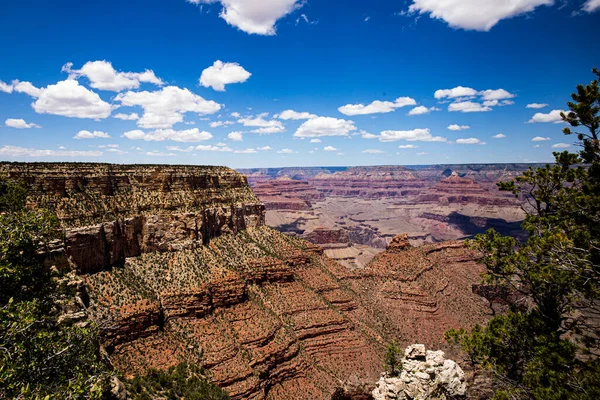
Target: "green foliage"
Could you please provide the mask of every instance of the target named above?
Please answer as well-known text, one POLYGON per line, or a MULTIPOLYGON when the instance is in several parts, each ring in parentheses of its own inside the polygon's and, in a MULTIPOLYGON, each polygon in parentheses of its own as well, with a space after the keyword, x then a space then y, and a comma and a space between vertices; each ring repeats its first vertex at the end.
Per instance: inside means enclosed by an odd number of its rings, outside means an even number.
POLYGON ((182 363, 165 371, 159 370, 150 370, 146 376, 137 376, 133 379, 126 382, 126 384, 130 397, 135 400, 149 400, 159 398, 171 399, 175 400, 179 399, 192 400, 226 400, 230 398, 223 390, 209 383, 206 377, 203 369, 194 365, 182 363))
POLYGON ((395 340, 388 344, 384 358, 385 365, 387 374, 392 377, 398 376, 403 367, 401 359, 402 350, 398 342, 395 340))
MULTIPOLYGON (((475 326, 471 332, 451 330, 446 335, 447 340, 460 344, 475 364, 492 370, 498 382, 495 399, 521 398, 536 399, 600 399, 600 363, 597 357, 600 352, 597 332, 598 326, 592 317, 600 311, 600 151, 597 135, 600 121, 598 79, 587 85, 579 85, 568 105, 571 111, 562 118, 573 127, 585 126, 589 133, 576 133, 582 149, 579 154, 555 153, 556 164, 536 169, 531 168, 513 181, 499 184, 501 189, 511 191, 524 201, 524 210, 528 213, 522 226, 530 233, 526 242, 518 243, 515 239, 502 236, 492 230, 478 236, 470 244, 482 253, 482 261, 486 266, 485 283, 498 289, 504 304, 508 306, 507 312, 491 319, 486 327, 475 326)), ((568 135, 575 133, 566 127, 564 133, 568 135)))

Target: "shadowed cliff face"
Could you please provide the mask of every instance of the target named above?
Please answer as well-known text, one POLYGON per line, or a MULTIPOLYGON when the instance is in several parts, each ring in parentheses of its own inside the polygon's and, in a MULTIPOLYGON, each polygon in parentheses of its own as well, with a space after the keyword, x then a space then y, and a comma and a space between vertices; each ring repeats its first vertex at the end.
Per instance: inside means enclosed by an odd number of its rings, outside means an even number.
POLYGON ((175 365, 183 361, 200 363, 210 370, 213 381, 228 391, 234 399, 329 399, 335 388, 350 380, 373 386, 380 374, 385 345, 394 338, 406 346, 416 341, 444 349, 443 332, 448 328, 464 326, 487 319, 485 301, 470 291, 480 272, 475 255, 457 242, 412 248, 407 243, 380 254, 365 270, 351 271, 323 255, 323 249, 298 238, 288 237, 264 225, 264 210, 241 175, 223 167, 121 166, 86 164, 0 164, 0 173, 25 181, 32 191, 30 202, 56 209, 66 231, 66 253, 84 282, 90 299, 86 314, 100 326, 102 340, 115 367, 126 375, 175 365))

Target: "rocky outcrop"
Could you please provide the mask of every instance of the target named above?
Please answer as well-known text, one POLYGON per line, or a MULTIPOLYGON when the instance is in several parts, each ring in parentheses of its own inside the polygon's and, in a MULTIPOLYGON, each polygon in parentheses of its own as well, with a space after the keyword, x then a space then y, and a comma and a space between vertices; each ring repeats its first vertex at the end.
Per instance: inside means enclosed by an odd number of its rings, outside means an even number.
POLYGON ((464 371, 453 361, 444 358, 444 351, 426 351, 425 346, 421 344, 406 347, 405 354, 401 361, 402 370, 398 377, 394 377, 384 374, 378 382, 376 387, 372 394, 375 400, 440 400, 453 399, 465 396, 467 390, 464 371))
POLYGON ((394 252, 403 251, 412 248, 412 246, 409 241, 409 237, 407 233, 403 233, 405 234, 400 234, 395 236, 390 243, 387 248, 388 253, 389 252, 394 252))

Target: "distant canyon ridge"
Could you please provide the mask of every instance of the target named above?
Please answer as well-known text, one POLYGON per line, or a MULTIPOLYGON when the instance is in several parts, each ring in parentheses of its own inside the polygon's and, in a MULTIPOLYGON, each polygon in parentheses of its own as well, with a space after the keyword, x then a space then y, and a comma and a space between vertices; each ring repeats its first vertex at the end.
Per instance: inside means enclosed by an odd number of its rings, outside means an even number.
POLYGON ((473 164, 466 165, 386 166, 360 167, 308 167, 253 169, 241 169, 258 197, 266 206, 266 224, 286 234, 303 238, 324 248, 325 254, 351 269, 362 269, 378 253, 384 250, 398 232, 407 232, 412 245, 468 238, 492 228, 504 234, 520 237, 523 233, 520 227, 524 214, 521 201, 509 193, 499 191, 496 182, 511 180, 534 164, 473 164))

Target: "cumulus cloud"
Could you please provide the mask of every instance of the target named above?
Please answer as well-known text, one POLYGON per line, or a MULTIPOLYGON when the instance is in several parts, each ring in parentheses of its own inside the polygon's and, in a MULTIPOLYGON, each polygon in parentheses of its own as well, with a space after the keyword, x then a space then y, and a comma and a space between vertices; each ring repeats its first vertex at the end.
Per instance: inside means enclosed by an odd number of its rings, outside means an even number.
POLYGON ((171 152, 172 153, 161 152, 163 151, 158 151, 154 150, 156 151, 150 151, 145 153, 145 155, 153 157, 155 156, 159 157, 168 156, 176 156, 176 154, 171 152))
POLYGON ((453 124, 447 127, 448 130, 454 131, 458 131, 470 129, 470 126, 465 125, 461 125, 453 124))
POLYGON ((566 143, 558 143, 551 146, 553 148, 567 148, 571 147, 571 145, 566 143))
POLYGON ((332 146, 327 146, 322 149, 325 151, 332 152, 334 151, 338 151, 338 149, 332 146))
POLYGON ((40 114, 50 114, 64 116, 74 118, 85 118, 100 119, 107 118, 111 112, 111 105, 102 100, 98 94, 82 86, 75 79, 69 79, 43 88, 37 88, 28 82, 24 82, 14 81, 12 86, 15 91, 25 93, 37 99, 32 105, 33 109, 40 114))
POLYGON ((596 12, 594 11, 600 10, 600 0, 587 0, 583 6, 583 10, 589 13, 596 12))
POLYGON ((239 154, 253 154, 257 153, 257 150, 253 148, 246 148, 248 149, 239 150, 235 150, 234 153, 239 154))
POLYGON ((299 112, 292 110, 286 110, 275 116, 273 117, 284 120, 300 120, 316 118, 318 116, 307 112, 299 112))
POLYGON ((485 106, 479 103, 474 102, 470 101, 463 101, 461 102, 457 102, 449 104, 448 111, 453 112, 461 112, 465 113, 476 112, 487 112, 493 110, 489 106, 485 106))
POLYGON ((268 113, 264 113, 254 117, 248 117, 239 119, 238 122, 242 124, 247 127, 253 127, 257 128, 250 132, 256 133, 263 134, 270 134, 284 132, 285 128, 283 124, 279 121, 275 120, 267 120, 264 118, 268 116, 268 113))
POLYGON ((429 108, 424 106, 417 106, 409 111, 407 115, 411 116, 416 115, 421 115, 430 113, 431 111, 435 111, 439 110, 438 108, 434 107, 429 108))
POLYGON ((459 86, 452 89, 442 89, 438 90, 434 93, 434 97, 439 100, 447 98, 450 99, 469 97, 477 96, 479 92, 472 88, 459 86))
POLYGON ((539 109, 544 108, 548 106, 548 104, 542 103, 529 103, 531 104, 527 104, 526 108, 537 109, 539 109))
POLYGON ((198 142, 211 139, 214 136, 208 132, 201 131, 197 128, 179 131, 171 129, 158 129, 153 131, 147 132, 140 130, 134 130, 123 133, 123 137, 132 140, 157 141, 164 141, 169 140, 179 142, 198 142))
POLYGON ((230 148, 226 146, 222 146, 216 145, 218 146, 210 145, 198 145, 197 147, 196 145, 196 150, 200 151, 209 152, 233 152, 233 149, 230 148))
POLYGON ((123 120, 137 120, 139 119, 139 115, 136 113, 127 114, 121 113, 119 113, 117 114, 112 117, 123 120))
POLYGON ((561 110, 552 110, 549 114, 540 113, 536 113, 527 123, 559 123, 563 122, 562 118, 560 114, 568 112, 561 110))
POLYGON ((77 139, 86 139, 107 138, 111 138, 111 136, 107 133, 100 131, 95 131, 91 132, 86 130, 81 130, 72 138, 77 139))
POLYGON ((276 152, 279 154, 291 154, 296 153, 292 150, 287 148, 285 148, 276 152))
POLYGON ((483 100, 489 101, 498 100, 508 99, 516 97, 517 96, 503 89, 499 89, 493 90, 492 91, 491 89, 480 92, 480 94, 483 100))
POLYGON ((349 116, 382 113, 387 113, 395 111, 395 109, 407 106, 415 105, 417 104, 415 100, 409 97, 399 97, 394 102, 377 100, 367 105, 361 104, 349 104, 339 107, 338 109, 341 113, 349 116))
POLYGON ((547 141, 552 140, 548 137, 545 137, 537 136, 531 139, 532 142, 547 141))
POLYGON ((276 31, 275 25, 277 21, 304 5, 304 1, 300 0, 187 0, 188 2, 196 4, 203 4, 220 3, 223 7, 219 16, 229 24, 249 34, 270 35, 275 35, 276 31))
POLYGON ((113 67, 111 63, 103 60, 104 61, 96 61, 88 62, 79 70, 72 69, 73 63, 68 63, 63 66, 62 71, 69 73, 71 78, 76 78, 84 76, 90 81, 90 86, 95 89, 119 92, 126 89, 138 89, 141 82, 151 83, 157 85, 164 85, 163 81, 155 75, 153 71, 147 69, 143 72, 139 73, 127 72, 117 72, 113 67))
POLYGON ((28 123, 23 119, 16 119, 10 118, 5 120, 5 126, 20 129, 36 128, 40 128, 40 126, 34 123, 28 123))
POLYGON ((214 121, 209 124, 210 127, 213 128, 230 125, 235 124, 235 122, 231 121, 214 121))
POLYGON ((320 139, 316 138, 312 139, 311 138, 310 143, 321 143, 322 141, 320 139))
POLYGON ((193 93, 187 89, 174 86, 167 86, 160 90, 151 92, 146 91, 121 93, 116 96, 115 101, 119 102, 123 106, 139 106, 143 108, 144 113, 137 123, 141 128, 170 128, 176 123, 183 121, 183 114, 187 112, 192 112, 201 115, 212 114, 217 112, 221 109, 221 105, 213 101, 206 100, 202 97, 193 93))
POLYGON ((483 145, 487 143, 485 142, 484 142, 477 138, 468 138, 464 139, 457 139, 456 142, 458 144, 479 144, 483 145))
POLYGON ((0 80, 0 91, 7 93, 9 93, 9 94, 13 92, 13 86, 12 84, 8 84, 0 80))
POLYGON ((367 150, 363 150, 362 153, 369 154, 380 154, 384 153, 384 151, 376 149, 365 149, 367 150))
POLYGON ((368 132, 363 130, 361 130, 358 134, 364 139, 375 139, 379 137, 379 136, 368 132))
POLYGON ((497 139, 507 138, 506 137, 506 135, 500 133, 498 134, 497 134, 493 136, 492 137, 492 138, 497 139))
POLYGON ((257 150, 260 151, 269 151, 273 149, 269 146, 265 146, 263 147, 258 147, 257 150))
POLYGON ((0 148, 0 156, 13 157, 26 157, 30 158, 53 157, 98 157, 103 155, 103 152, 99 151, 85 151, 63 150, 48 150, 31 148, 27 148, 16 146, 6 146, 6 145, 0 148))
POLYGON ((228 134, 228 139, 232 140, 233 141, 242 141, 243 139, 243 133, 238 131, 236 131, 228 134))
POLYGON ((250 78, 251 74, 240 65, 237 63, 224 63, 218 59, 212 66, 204 69, 198 82, 205 87, 211 87, 217 91, 225 91, 225 85, 236 83, 242 83, 246 81, 250 78))
POLYGON ((388 130, 381 132, 379 139, 382 142, 392 142, 400 140, 413 141, 443 142, 447 142, 447 139, 439 136, 432 136, 429 129, 412 129, 414 130, 400 131, 396 131, 388 130))
POLYGON ((526 13, 530 12, 540 6, 545 5, 549 6, 554 4, 554 0, 505 0, 501 1, 495 0, 414 0, 409 9, 410 13, 429 14, 431 18, 439 19, 443 20, 452 27, 468 30, 488 31, 497 24, 500 20, 514 17, 526 13))
POLYGON ((166 149, 170 151, 174 151, 187 153, 191 152, 195 150, 195 148, 194 146, 190 146, 186 148, 182 148, 178 146, 166 146, 166 149))
POLYGON ((405 145, 399 145, 398 148, 401 149, 412 149, 420 147, 415 145, 409 144, 405 145))
POLYGON ((308 120, 301 125, 294 134, 293 137, 307 138, 311 138, 329 136, 348 136, 348 134, 356 129, 353 121, 328 117, 318 117, 313 119, 308 120))

